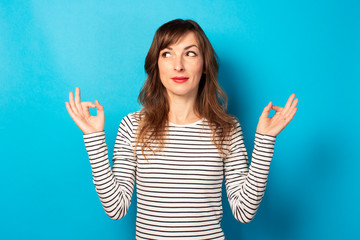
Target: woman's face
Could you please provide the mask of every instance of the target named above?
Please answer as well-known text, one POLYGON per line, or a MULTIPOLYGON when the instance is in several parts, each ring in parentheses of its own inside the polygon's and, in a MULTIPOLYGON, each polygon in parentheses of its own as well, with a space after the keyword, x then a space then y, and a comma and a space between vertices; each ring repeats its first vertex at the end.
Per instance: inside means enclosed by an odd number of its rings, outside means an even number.
POLYGON ((161 50, 159 55, 158 64, 161 82, 165 87, 170 98, 171 99, 178 96, 189 98, 196 98, 200 80, 203 72, 203 57, 196 37, 193 32, 189 32, 180 38, 178 42, 170 45, 166 48, 161 50))

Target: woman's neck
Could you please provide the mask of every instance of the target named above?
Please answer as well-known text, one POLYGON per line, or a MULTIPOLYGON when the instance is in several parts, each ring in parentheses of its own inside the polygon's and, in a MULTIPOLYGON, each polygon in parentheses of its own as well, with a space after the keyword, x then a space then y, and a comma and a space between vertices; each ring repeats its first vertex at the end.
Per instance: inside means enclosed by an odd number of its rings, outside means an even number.
POLYGON ((169 122, 176 124, 187 124, 195 122, 201 119, 201 118, 198 113, 195 112, 195 98, 184 98, 180 96, 169 96, 169 103, 170 107, 169 116, 169 122))

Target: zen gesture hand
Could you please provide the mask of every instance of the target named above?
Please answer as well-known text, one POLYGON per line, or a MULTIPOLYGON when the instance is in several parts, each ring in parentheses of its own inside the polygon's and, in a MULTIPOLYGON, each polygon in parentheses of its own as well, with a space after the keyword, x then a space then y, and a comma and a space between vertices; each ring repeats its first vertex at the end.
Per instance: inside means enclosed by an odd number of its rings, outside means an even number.
POLYGON ((75 96, 75 100, 72 92, 69 93, 69 102, 71 103, 66 102, 66 107, 69 114, 76 124, 81 130, 85 134, 96 132, 104 130, 104 125, 105 119, 103 105, 102 107, 96 99, 95 104, 91 102, 81 102, 80 97, 80 89, 76 87, 75 96), (97 116, 92 116, 89 111, 89 107, 94 108, 96 107, 97 111, 97 116))
POLYGON ((276 136, 284 129, 294 116, 297 110, 296 106, 298 102, 298 98, 294 100, 295 94, 292 94, 289 98, 284 108, 277 106, 273 106, 271 101, 264 109, 260 117, 256 132, 267 135, 276 136), (271 109, 275 110, 276 112, 271 118, 267 118, 271 109))

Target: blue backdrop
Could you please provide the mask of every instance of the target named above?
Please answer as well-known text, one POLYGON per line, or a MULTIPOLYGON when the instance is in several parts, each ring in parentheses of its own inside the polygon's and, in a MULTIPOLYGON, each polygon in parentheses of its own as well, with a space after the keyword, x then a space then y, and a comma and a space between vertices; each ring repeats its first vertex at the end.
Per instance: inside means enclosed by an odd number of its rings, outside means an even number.
POLYGON ((299 98, 298 111, 293 120, 277 139, 265 197, 254 220, 248 224, 237 222, 232 215, 223 187, 224 215, 222 225, 227 239, 354 239, 358 237, 360 206, 359 181, 359 105, 357 96, 360 77, 360 1, 337 0, 267 1, 253 0, 231 1, 156 1, 114 1, 76 0, 40 1, 0 1, 0 170, 1 196, 0 239, 135 239, 136 198, 135 191, 128 215, 118 221, 112 220, 104 213, 92 182, 91 171, 81 132, 67 113, 65 103, 68 99, 68 93, 80 86, 83 101, 99 100, 105 108, 106 123, 104 128, 111 158, 119 122, 127 113, 141 109, 136 98, 146 77, 143 67, 145 57, 156 29, 164 23, 175 18, 194 19, 200 24, 212 43, 220 59, 220 82, 229 97, 229 111, 240 119, 249 156, 252 152, 254 136, 259 116, 268 102, 283 106, 292 92, 299 98))

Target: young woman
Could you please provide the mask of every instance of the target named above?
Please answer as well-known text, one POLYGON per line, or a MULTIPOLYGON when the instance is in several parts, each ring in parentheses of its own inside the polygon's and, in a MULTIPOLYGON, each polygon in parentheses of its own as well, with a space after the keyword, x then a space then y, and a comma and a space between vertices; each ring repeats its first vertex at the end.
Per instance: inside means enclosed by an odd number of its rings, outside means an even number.
POLYGON ((245 224, 253 219, 264 194, 276 137, 292 119, 296 112, 298 99, 292 94, 284 107, 273 106, 271 102, 265 107, 259 119, 255 136, 255 144, 250 168, 240 123, 226 112, 226 95, 220 88, 217 80, 218 66, 215 53, 208 39, 198 24, 191 20, 176 19, 161 26, 156 32, 145 61, 145 69, 148 76, 139 96, 139 101, 143 106, 142 110, 127 115, 120 123, 114 149, 112 170, 109 163, 104 130, 104 109, 99 102, 80 102, 80 89, 76 87, 75 96, 70 92, 69 101, 66 105, 69 114, 82 131, 92 170, 93 180, 97 192, 107 215, 114 219, 120 219, 128 212, 136 179, 137 187, 137 204, 136 239, 225 239, 224 234, 221 228, 222 210, 221 193, 224 176, 227 195, 234 217, 245 224), (97 109, 97 116, 90 116, 89 107, 97 109), (277 111, 272 118, 267 118, 271 109, 277 111))

